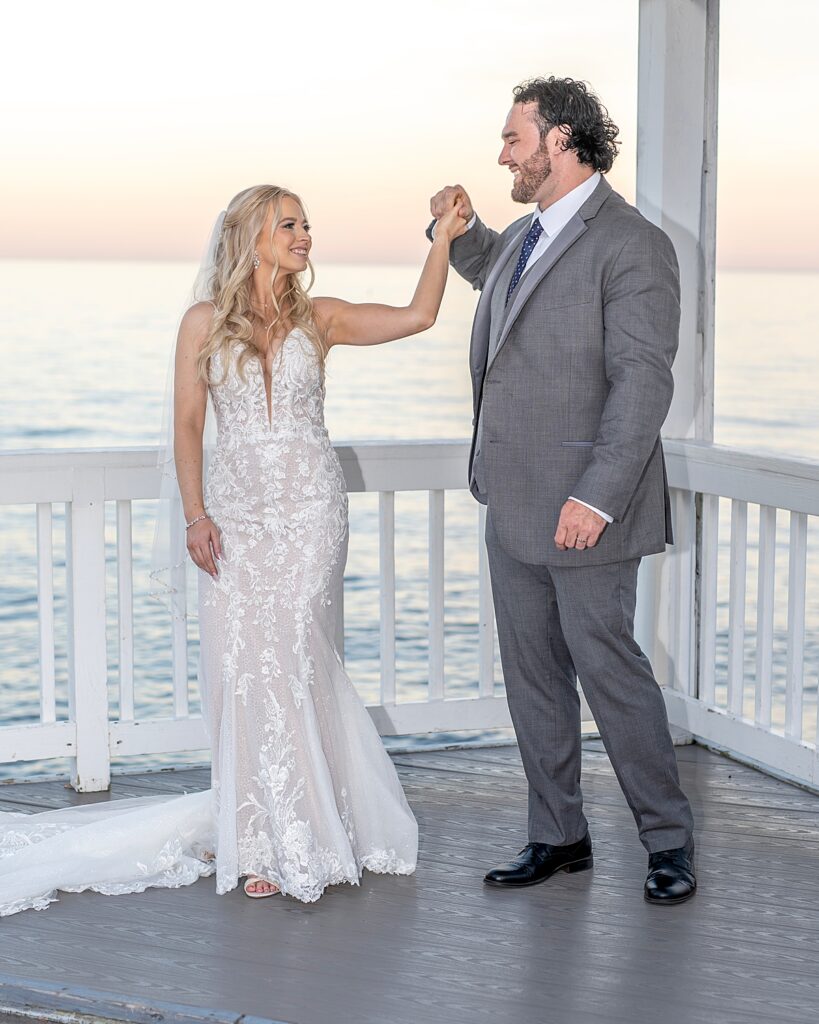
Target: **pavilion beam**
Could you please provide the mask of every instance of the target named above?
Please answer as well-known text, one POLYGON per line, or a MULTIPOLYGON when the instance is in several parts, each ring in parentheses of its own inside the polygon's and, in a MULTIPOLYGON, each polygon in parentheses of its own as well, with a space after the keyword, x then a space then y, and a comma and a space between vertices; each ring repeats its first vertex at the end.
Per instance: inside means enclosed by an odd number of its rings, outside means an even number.
MULTIPOLYGON (((714 401, 714 330, 719 0, 640 0, 637 153, 637 205, 646 217, 664 229, 674 244, 680 267, 681 291, 680 345, 674 366, 675 394, 663 431, 665 437, 713 441, 714 401)), ((650 658, 659 681, 692 696, 697 694, 697 565, 703 526, 700 507, 689 498, 690 507, 681 508, 681 494, 674 503, 678 543, 666 554, 644 559, 641 569, 636 624, 637 638, 650 658)))

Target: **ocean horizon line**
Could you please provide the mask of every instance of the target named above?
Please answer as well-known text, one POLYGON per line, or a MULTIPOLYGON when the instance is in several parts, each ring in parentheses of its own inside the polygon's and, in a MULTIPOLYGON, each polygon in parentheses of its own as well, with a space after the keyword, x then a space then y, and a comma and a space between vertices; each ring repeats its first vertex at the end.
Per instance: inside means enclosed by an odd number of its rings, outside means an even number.
MULTIPOLYGON (((199 257, 195 256, 188 258, 172 257, 106 256, 20 256, 0 255, 0 264, 10 263, 79 264, 97 265, 104 264, 133 265, 164 265, 175 266, 194 265, 198 263, 199 257)), ((814 276, 819 275, 819 264, 815 267, 794 267, 739 265, 721 264, 717 262, 716 270, 721 273, 757 273, 814 276)), ((418 261, 391 261, 381 260, 373 262, 350 259, 319 260, 314 266, 318 267, 325 266, 333 267, 349 266, 406 269, 420 267, 422 261, 420 257, 418 261)))

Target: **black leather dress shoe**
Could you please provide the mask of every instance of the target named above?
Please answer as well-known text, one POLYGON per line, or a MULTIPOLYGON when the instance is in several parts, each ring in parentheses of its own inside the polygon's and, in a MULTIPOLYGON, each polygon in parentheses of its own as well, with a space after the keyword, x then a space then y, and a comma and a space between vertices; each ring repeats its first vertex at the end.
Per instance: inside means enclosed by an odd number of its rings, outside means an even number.
POLYGON ((694 844, 690 840, 686 847, 656 852, 649 855, 648 872, 644 890, 645 900, 656 905, 672 905, 681 903, 689 899, 696 890, 696 879, 693 866, 694 844))
POLYGON ((516 858, 489 871, 483 880, 486 884, 510 888, 534 885, 546 880, 558 871, 574 872, 590 869, 593 865, 592 846, 588 833, 584 838, 573 844, 558 846, 541 843, 529 843, 516 858))

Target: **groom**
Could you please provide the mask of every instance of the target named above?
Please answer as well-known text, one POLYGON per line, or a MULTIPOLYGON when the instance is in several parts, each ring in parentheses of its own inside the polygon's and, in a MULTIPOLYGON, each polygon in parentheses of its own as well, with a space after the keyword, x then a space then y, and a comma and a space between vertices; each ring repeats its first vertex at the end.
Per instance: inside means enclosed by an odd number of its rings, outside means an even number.
POLYGON ((470 229, 451 246, 451 265, 481 293, 473 326, 470 355, 474 408, 469 488, 488 509, 486 536, 507 697, 529 786, 528 845, 512 860, 489 871, 484 882, 508 888, 537 884, 560 870, 577 871, 592 867, 592 845, 582 807, 579 678, 649 858, 644 897, 654 904, 679 904, 694 894, 692 813, 681 789, 662 694, 632 632, 639 558, 662 550, 672 541, 669 502, 660 432, 674 391, 671 367, 678 343, 679 285, 676 256, 669 238, 613 190, 604 178, 617 153, 617 130, 599 101, 581 82, 551 77, 518 85, 503 131, 499 163, 513 173, 512 199, 536 207, 499 234, 480 222, 462 185, 444 188, 430 202, 437 220, 457 193, 470 229))

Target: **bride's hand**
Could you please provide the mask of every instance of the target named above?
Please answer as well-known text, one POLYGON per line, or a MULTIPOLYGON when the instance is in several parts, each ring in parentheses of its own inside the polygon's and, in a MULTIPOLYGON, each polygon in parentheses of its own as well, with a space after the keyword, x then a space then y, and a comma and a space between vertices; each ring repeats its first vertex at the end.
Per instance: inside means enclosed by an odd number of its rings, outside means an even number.
POLYGON ((435 237, 442 235, 447 238, 450 242, 466 233, 468 220, 462 214, 462 195, 458 192, 450 200, 449 208, 437 219, 435 230, 435 237))
POLYGON ((222 558, 220 533, 217 527, 210 519, 206 518, 188 528, 186 536, 187 549, 194 563, 201 569, 215 578, 219 575, 215 560, 222 558))

